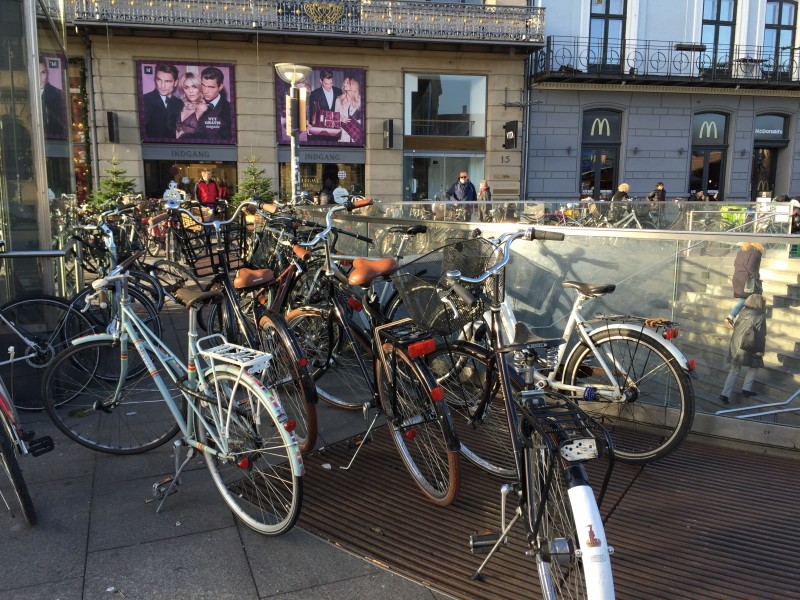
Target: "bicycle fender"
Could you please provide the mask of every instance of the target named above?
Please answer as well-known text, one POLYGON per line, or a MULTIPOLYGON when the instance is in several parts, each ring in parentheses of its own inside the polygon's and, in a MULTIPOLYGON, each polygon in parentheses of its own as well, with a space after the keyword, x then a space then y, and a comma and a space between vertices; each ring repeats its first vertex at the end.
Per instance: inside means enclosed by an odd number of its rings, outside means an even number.
MULTIPOLYGON (((593 340, 596 336, 609 331, 625 330, 645 336, 665 348, 668 352, 685 371, 689 372, 688 361, 681 352, 671 341, 667 340, 649 328, 627 323, 614 323, 616 324, 603 326, 593 330, 590 334, 593 340)), ((575 349, 570 352, 570 358, 575 349)), ((564 364, 569 364, 568 360, 564 364)))
POLYGON ((116 338, 110 334, 106 333, 98 333, 96 334, 91 334, 70 340, 70 344, 74 346, 81 345, 89 342, 100 341, 113 341, 119 338, 116 338))

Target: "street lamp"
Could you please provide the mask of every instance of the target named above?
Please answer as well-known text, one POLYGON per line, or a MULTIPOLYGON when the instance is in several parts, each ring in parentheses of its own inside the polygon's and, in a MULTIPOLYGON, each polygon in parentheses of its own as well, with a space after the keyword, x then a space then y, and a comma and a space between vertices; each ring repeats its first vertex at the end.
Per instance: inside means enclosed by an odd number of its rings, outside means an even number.
POLYGON ((290 144, 291 150, 290 159, 291 163, 292 203, 300 196, 300 166, 298 152, 301 117, 300 112, 300 93, 296 85, 304 81, 309 75, 311 71, 310 67, 289 63, 276 63, 275 68, 278 76, 284 81, 290 84, 290 94, 287 98, 286 105, 286 111, 287 129, 290 135, 290 144))

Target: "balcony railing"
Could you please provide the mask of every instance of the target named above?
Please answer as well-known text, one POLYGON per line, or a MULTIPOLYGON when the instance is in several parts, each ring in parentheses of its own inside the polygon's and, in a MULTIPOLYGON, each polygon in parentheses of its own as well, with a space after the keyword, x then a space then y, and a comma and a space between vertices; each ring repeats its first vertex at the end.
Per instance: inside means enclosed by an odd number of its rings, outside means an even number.
POLYGON ((603 40, 575 37, 552 36, 547 38, 546 46, 534 52, 533 75, 536 81, 572 80, 621 81, 649 84, 669 83, 678 84, 753 87, 775 87, 800 88, 800 50, 792 48, 779 48, 760 46, 713 46, 700 43, 641 40, 603 40))
MULTIPOLYGON (((66 0, 66 22, 71 25, 94 25, 167 29, 191 29, 209 31, 263 32, 300 35, 319 34, 344 38, 406 39, 433 42, 449 42, 519 46, 540 46, 544 40, 544 9, 532 7, 429 2, 425 1, 355 0, 350 1, 184 0, 66 0)), ((44 0, 51 14, 58 14, 58 0, 44 0)))

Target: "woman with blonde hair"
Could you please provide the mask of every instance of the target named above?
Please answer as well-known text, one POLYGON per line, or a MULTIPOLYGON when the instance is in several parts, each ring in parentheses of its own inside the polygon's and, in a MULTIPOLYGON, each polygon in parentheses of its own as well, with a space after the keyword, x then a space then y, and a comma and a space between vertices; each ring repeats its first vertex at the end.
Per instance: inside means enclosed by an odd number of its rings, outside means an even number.
POLYGON ((734 272, 732 278, 733 296, 738 300, 724 320, 725 326, 729 329, 734 329, 734 321, 745 304, 745 300, 753 293, 760 294, 762 290, 760 275, 760 264, 765 249, 760 243, 752 242, 743 242, 734 262, 734 272), (747 282, 751 276, 754 282, 754 288, 746 291, 747 282))
POLYGON ((361 121, 362 117, 360 91, 360 86, 357 80, 351 77, 345 77, 342 84, 342 94, 336 98, 334 105, 334 111, 339 113, 342 130, 341 142, 360 142, 363 138, 363 134, 361 121))
POLYGON ((183 105, 176 127, 176 138, 180 138, 184 135, 196 133, 198 129, 198 123, 199 119, 208 108, 208 106, 202 96, 201 79, 198 75, 192 72, 186 72, 179 80, 179 95, 183 105))

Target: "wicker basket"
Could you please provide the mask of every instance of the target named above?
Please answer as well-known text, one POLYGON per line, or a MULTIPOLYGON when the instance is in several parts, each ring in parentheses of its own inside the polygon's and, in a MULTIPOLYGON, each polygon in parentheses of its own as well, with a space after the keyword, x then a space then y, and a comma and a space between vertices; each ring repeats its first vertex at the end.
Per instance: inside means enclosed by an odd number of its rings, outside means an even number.
POLYGON ((464 285, 479 299, 472 307, 452 293, 449 298, 456 307, 457 315, 453 314, 452 308, 441 300, 438 293, 444 276, 448 271, 456 270, 466 277, 477 278, 499 261, 497 249, 485 239, 477 238, 448 244, 405 265, 391 278, 410 316, 417 326, 436 335, 457 336, 471 323, 481 319, 486 306, 485 300, 497 296, 502 299, 504 280, 504 269, 483 284, 474 286, 464 285))

